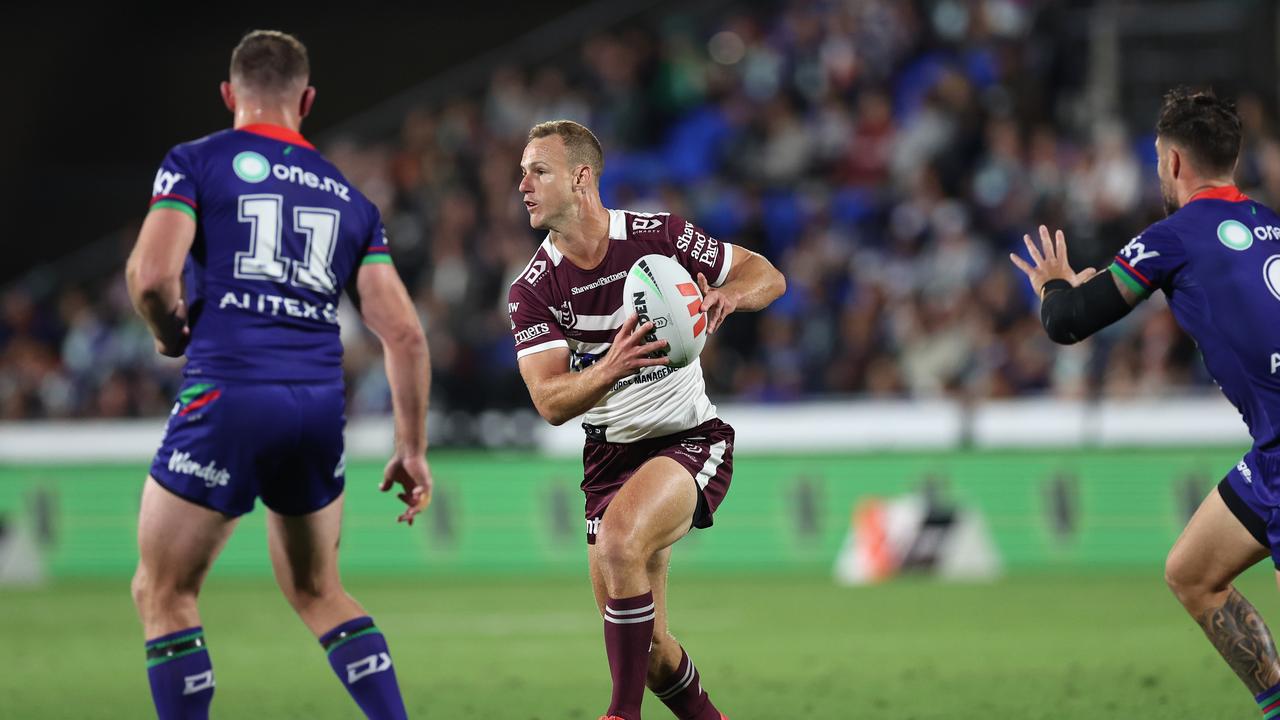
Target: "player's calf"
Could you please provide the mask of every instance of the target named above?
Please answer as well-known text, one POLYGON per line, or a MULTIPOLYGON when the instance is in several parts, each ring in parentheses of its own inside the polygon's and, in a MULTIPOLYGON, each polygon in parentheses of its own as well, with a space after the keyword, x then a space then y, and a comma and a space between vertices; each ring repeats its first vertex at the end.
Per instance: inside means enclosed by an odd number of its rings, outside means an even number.
POLYGON ((668 708, 679 720, 721 720, 722 715, 711 701, 707 692, 703 689, 698 671, 687 654, 671 634, 665 632, 654 633, 648 675, 648 687, 668 708))

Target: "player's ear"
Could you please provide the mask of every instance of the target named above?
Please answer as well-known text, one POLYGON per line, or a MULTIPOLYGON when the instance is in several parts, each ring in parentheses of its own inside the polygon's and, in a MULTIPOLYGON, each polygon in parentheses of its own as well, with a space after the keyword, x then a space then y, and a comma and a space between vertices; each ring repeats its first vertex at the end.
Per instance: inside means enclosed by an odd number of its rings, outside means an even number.
POLYGON ((222 81, 219 86, 220 94, 226 108, 234 114, 236 107, 236 100, 230 81, 222 81))
POLYGON ((315 100, 316 94, 316 88, 308 85, 303 92, 300 101, 299 111, 300 113, 299 118, 305 118, 311 110, 315 100))
POLYGON ((1175 147, 1171 147, 1169 153, 1169 161, 1170 177, 1176 180, 1180 176, 1181 168, 1181 156, 1179 150, 1175 147))
POLYGON ((584 191, 590 186, 593 179, 593 173, 590 165, 585 164, 578 167, 574 177, 575 188, 584 191))

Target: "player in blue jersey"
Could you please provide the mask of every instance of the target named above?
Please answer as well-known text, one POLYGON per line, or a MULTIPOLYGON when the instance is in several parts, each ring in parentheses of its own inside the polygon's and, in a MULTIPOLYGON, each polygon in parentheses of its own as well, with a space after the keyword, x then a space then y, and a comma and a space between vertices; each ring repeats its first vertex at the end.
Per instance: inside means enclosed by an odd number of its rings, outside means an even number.
POLYGON ((1178 323, 1196 340, 1210 374, 1240 412, 1253 438, 1253 447, 1202 503, 1171 550, 1166 563, 1166 582, 1229 665, 1254 694, 1265 718, 1280 717, 1280 663, 1271 633, 1256 610, 1231 584, 1239 574, 1270 554, 1280 573, 1280 215, 1240 193, 1232 181, 1241 143, 1241 124, 1233 106, 1207 93, 1176 90, 1166 94, 1157 124, 1158 175, 1168 218, 1149 226, 1122 249, 1106 273, 1075 272, 1068 266, 1064 235, 1040 228, 1040 247, 1025 237, 1032 263, 1010 255, 1042 297, 1041 320, 1053 341, 1075 343, 1120 318, 1157 289, 1162 290, 1178 323))
POLYGON ((407 716, 385 640, 363 608, 342 589, 337 562, 344 484, 344 393, 337 307, 342 291, 350 291, 365 323, 382 341, 394 408, 395 451, 385 470, 382 491, 398 485, 405 508, 398 519, 410 523, 430 499, 431 477, 425 458, 429 370, 427 345, 413 305, 392 264, 379 212, 298 131, 314 100, 306 50, 294 36, 255 30, 244 37, 231 56, 230 81, 221 85, 223 100, 234 116, 233 128, 172 148, 155 177, 151 207, 126 268, 130 295, 162 355, 187 357, 184 382, 143 490, 139 522, 140 558, 132 589, 145 632, 147 668, 159 718, 207 718, 215 682, 196 603, 202 580, 238 522, 260 497, 266 507, 270 555, 277 581, 288 601, 325 649, 333 669, 368 718, 403 718, 407 716))

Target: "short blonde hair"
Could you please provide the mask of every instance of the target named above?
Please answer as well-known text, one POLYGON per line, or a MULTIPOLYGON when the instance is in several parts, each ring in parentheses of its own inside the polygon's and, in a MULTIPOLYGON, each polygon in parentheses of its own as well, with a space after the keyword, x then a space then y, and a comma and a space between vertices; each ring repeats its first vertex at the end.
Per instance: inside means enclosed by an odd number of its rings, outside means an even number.
POLYGON ((604 167, 604 156, 602 146, 592 131, 577 122, 562 119, 543 122, 537 124, 530 129, 528 137, 530 141, 555 135, 561 138, 565 145, 570 163, 575 167, 584 164, 591 167, 597 184, 604 167))
POLYGON ((308 55, 305 46, 294 36, 283 32, 271 30, 255 30, 246 34, 232 52, 230 74, 232 80, 250 89, 261 92, 278 92, 292 89, 300 83, 305 84, 310 72, 308 55))

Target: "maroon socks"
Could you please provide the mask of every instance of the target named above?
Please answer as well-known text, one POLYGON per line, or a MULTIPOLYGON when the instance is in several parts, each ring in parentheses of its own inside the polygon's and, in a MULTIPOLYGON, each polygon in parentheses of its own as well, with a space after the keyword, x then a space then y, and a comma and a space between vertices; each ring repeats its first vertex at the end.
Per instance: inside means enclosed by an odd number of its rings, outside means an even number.
POLYGON ((655 615, 655 607, 651 591, 635 597, 607 600, 604 611, 604 636, 613 684, 613 693, 608 715, 621 717, 627 720, 640 720, 640 707, 646 687, 646 679, 655 615))
POLYGON ((721 714, 711 702, 707 693, 702 689, 698 672, 685 651, 681 647, 681 660, 675 672, 662 684, 654 689, 654 693, 671 711, 679 720, 720 720, 721 714))

